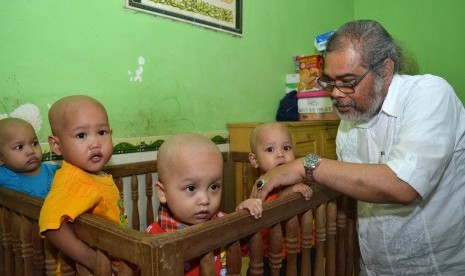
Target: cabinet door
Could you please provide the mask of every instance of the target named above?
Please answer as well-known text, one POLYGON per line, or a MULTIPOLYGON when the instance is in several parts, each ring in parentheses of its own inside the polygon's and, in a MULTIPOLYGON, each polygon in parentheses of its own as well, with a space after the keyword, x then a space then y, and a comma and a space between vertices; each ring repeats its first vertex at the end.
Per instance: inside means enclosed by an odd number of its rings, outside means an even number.
POLYGON ((326 158, 333 159, 337 159, 336 148, 336 139, 338 127, 338 125, 328 125, 327 129, 326 130, 322 132, 323 137, 322 138, 322 151, 321 156, 326 158))
POLYGON ((291 130, 291 135, 294 145, 294 151, 296 158, 304 156, 311 153, 321 154, 321 151, 322 129, 317 127, 306 127, 304 128, 298 128, 291 130))

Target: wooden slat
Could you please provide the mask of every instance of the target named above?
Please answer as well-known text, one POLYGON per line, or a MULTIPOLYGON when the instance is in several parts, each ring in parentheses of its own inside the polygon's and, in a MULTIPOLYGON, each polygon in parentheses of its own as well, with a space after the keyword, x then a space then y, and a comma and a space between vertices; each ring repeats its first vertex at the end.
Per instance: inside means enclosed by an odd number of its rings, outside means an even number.
POLYGON ((12 229, 12 244, 15 261, 15 275, 19 276, 24 275, 24 263, 21 254, 21 245, 20 234, 21 220, 21 216, 20 214, 16 212, 12 212, 11 231, 12 229))
POLYGON ((147 201, 146 210, 146 223, 149 224, 154 221, 154 213, 152 201, 153 193, 153 180, 152 173, 148 172, 145 175, 145 188, 147 201))
POLYGON ((346 200, 343 199, 347 198, 343 196, 338 198, 337 222, 337 246, 336 261, 337 265, 336 270, 336 276, 344 276, 346 269, 346 261, 345 257, 346 253, 345 243, 346 237, 346 209, 347 207, 346 200))
POLYGON ((263 275, 264 271, 263 256, 264 249, 263 248, 263 241, 262 237, 261 232, 257 232, 250 238, 249 245, 249 258, 250 256, 249 271, 250 275, 254 276, 257 275, 263 275))
POLYGON ((201 258, 199 266, 199 275, 202 276, 209 276, 216 275, 216 268, 214 258, 214 253, 212 252, 210 252, 206 254, 201 258))
POLYGON ((298 245, 299 225, 297 216, 294 216, 288 220, 285 225, 286 233, 286 250, 287 258, 286 275, 297 275, 297 261, 298 245))
POLYGON ((139 211, 138 202, 139 194, 138 187, 139 185, 137 175, 132 175, 131 178, 131 190, 132 210, 132 228, 138 230, 140 229, 140 224, 139 211))
POLYGON ((327 233, 326 250, 326 263, 325 261, 326 269, 326 276, 334 276, 336 273, 336 237, 337 227, 336 223, 337 211, 337 205, 336 200, 332 200, 327 203, 326 235, 327 233))
POLYGON ((272 276, 276 275, 280 275, 280 270, 282 266, 283 238, 283 233, 281 223, 278 223, 271 227, 269 234, 269 263, 271 274, 272 276))
POLYGON ((317 207, 316 220, 316 252, 315 263, 314 276, 321 276, 325 275, 324 266, 324 255, 326 236, 326 202, 317 207))
POLYGON ((32 231, 33 253, 33 257, 34 269, 37 276, 41 276, 45 275, 45 261, 44 244, 44 240, 38 235, 39 231, 38 221, 34 220, 32 222, 32 231))
POLYGON ((2 244, 4 251, 4 269, 5 275, 14 275, 14 256, 12 244, 11 222, 12 220, 11 213, 6 207, 2 207, 0 211, 2 212, 2 219, 0 223, 2 231, 2 244))
POLYGON ((302 258, 301 271, 301 275, 305 275, 312 276, 311 268, 311 264, 310 262, 311 258, 311 254, 313 235, 313 213, 312 209, 307 211, 302 215, 301 224, 301 250, 302 258))
POLYGON ((32 223, 26 216, 20 215, 20 231, 21 251, 21 255, 24 267, 23 271, 24 275, 29 276, 34 276, 33 255, 32 229, 32 223))
POLYGON ((227 258, 227 264, 226 262, 227 268, 228 276, 240 276, 241 274, 242 257, 240 243, 241 242, 237 241, 228 246, 226 254, 227 258))

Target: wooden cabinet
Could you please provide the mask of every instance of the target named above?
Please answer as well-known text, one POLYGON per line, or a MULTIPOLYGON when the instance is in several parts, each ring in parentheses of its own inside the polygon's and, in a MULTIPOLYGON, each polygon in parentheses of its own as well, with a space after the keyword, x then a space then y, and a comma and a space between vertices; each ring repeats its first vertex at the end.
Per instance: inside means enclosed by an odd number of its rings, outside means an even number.
MULTIPOLYGON (((311 153, 315 153, 326 158, 337 159, 335 141, 339 120, 336 121, 306 121, 282 122, 288 126, 293 142, 293 146, 296 157, 301 157, 311 153)), ((248 163, 248 154, 250 151, 249 140, 249 136, 252 131, 259 123, 230 123, 228 125, 230 136, 230 157, 235 164, 235 192, 236 204, 247 198, 255 181, 259 176, 257 171, 248 163)))

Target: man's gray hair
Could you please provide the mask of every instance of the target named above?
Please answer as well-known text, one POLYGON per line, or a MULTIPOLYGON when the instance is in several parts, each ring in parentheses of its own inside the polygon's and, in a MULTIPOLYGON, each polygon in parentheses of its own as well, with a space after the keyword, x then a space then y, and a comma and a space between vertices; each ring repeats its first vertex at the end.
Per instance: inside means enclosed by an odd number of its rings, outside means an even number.
POLYGON ((329 39, 326 46, 326 53, 347 49, 351 47, 360 54, 362 64, 368 68, 372 69, 379 76, 383 67, 379 66, 385 59, 390 58, 394 63, 394 73, 397 73, 401 67, 402 55, 402 49, 394 40, 391 36, 381 24, 372 20, 359 20, 355 21, 349 22, 339 28, 329 39))

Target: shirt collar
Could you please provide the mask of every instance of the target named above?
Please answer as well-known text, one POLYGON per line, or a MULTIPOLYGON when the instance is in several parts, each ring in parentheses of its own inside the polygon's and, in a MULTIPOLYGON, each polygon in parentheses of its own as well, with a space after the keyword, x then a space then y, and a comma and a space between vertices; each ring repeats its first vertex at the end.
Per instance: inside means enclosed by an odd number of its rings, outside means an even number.
POLYGON ((401 93, 402 79, 400 75, 396 74, 394 74, 393 78, 389 87, 388 92, 382 106, 381 112, 383 112, 389 115, 389 116, 398 117, 400 114, 400 106, 399 104, 401 100, 401 93))

